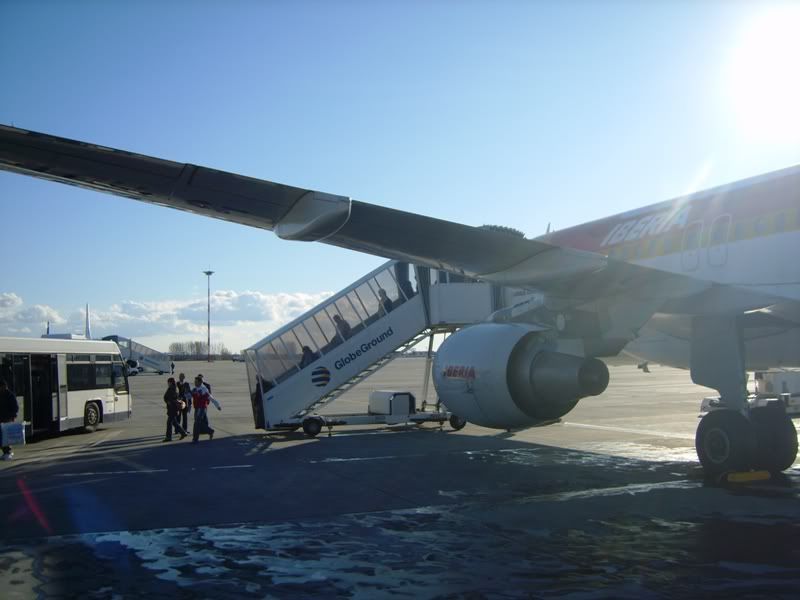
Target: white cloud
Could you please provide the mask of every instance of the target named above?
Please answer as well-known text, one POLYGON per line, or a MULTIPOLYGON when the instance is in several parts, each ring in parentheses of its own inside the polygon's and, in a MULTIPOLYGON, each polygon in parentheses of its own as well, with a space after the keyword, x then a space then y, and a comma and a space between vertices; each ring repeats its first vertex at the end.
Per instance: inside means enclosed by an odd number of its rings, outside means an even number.
POLYGON ((47 320, 55 324, 61 325, 67 322, 56 309, 50 306, 37 304, 25 308, 22 297, 12 292, 1 292, 0 297, 0 335, 16 335, 33 332, 40 330, 44 332, 47 320))
POLYGON ((12 312, 22 305, 22 299, 14 293, 5 292, 0 294, 0 315, 12 312))
MULTIPOLYGON (((205 296, 199 299, 152 301, 123 301, 107 307, 91 307, 90 312, 92 333, 95 338, 115 334, 134 339, 164 352, 172 341, 204 340, 207 333, 207 300, 205 296)), ((309 293, 287 293, 267 294, 255 291, 240 292, 220 290, 213 293, 211 297, 212 343, 224 343, 231 351, 237 351, 252 344, 329 297, 331 292, 309 293)), ((84 333, 85 312, 82 307, 65 311, 69 316, 65 319, 58 310, 46 305, 25 306, 22 298, 13 293, 0 294, 0 335, 38 335, 44 332, 46 320, 50 321, 54 331, 84 333)))

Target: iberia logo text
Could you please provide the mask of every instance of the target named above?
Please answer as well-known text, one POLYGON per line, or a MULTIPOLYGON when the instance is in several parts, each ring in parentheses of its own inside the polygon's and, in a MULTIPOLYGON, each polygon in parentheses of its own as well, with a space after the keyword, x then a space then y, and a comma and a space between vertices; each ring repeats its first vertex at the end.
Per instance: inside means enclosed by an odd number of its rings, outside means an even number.
POLYGON ((444 377, 462 379, 475 379, 475 368, 471 366, 452 365, 447 367, 444 372, 444 377))

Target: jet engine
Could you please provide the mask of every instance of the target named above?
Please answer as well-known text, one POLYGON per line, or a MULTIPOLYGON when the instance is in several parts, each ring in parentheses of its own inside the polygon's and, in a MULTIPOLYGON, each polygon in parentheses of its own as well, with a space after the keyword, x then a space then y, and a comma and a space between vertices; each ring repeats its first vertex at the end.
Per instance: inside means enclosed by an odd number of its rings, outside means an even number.
POLYGON ((606 388, 609 380, 608 368, 601 360, 557 352, 553 342, 545 340, 540 329, 524 324, 481 323, 464 329, 450 336, 438 349, 433 367, 434 381, 440 398, 448 410, 472 423, 490 428, 509 429, 522 428, 557 419, 569 412, 582 397, 600 395, 606 388))

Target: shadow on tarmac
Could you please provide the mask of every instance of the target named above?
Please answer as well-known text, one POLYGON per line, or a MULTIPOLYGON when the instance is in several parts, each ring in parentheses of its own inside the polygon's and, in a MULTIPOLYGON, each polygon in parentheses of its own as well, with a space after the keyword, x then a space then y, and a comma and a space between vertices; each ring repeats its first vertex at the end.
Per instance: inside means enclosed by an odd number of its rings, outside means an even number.
POLYGON ((782 482, 737 488, 735 492, 706 485, 695 462, 653 462, 575 451, 517 441, 506 434, 483 436, 415 427, 412 431, 340 430, 331 437, 308 439, 300 432, 263 433, 189 441, 158 442, 160 436, 131 440, 107 440, 71 456, 35 464, 16 464, 0 472, 0 498, 6 508, 1 530, 0 569, 9 574, 8 597, 80 595, 86 597, 141 593, 179 597, 299 597, 318 596, 517 597, 576 594, 597 597, 679 597, 765 594, 790 597, 800 580, 797 472, 793 470, 782 482))

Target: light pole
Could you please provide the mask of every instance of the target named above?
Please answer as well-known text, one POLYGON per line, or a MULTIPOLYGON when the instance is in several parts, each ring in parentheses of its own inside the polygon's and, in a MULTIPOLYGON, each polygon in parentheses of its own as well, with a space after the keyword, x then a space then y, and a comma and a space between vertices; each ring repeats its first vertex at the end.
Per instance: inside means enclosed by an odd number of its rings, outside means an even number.
POLYGON ((207 341, 207 358, 208 362, 211 362, 210 332, 210 277, 215 272, 210 270, 206 270, 202 272, 207 276, 208 285, 207 304, 207 330, 208 334, 207 341))

